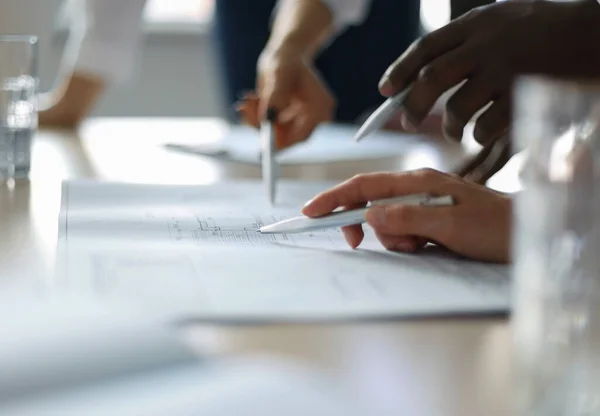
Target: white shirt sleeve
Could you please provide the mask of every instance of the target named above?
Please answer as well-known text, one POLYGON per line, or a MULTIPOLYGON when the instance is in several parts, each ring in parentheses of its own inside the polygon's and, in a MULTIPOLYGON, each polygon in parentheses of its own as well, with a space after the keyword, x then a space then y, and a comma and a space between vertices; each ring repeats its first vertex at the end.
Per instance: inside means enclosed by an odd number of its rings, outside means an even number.
MULTIPOLYGON (((333 16, 333 24, 335 33, 337 34, 345 29, 350 25, 360 25, 366 18, 368 16, 371 0, 321 0, 330 10, 333 16)), ((395 0, 399 2, 404 0, 395 0)))
POLYGON ((138 48, 141 35, 141 27, 144 7, 147 0, 86 0, 89 25, 88 30, 83 40, 75 68, 76 71, 90 73, 105 79, 108 83, 120 83, 126 81, 131 75, 136 61, 138 48))

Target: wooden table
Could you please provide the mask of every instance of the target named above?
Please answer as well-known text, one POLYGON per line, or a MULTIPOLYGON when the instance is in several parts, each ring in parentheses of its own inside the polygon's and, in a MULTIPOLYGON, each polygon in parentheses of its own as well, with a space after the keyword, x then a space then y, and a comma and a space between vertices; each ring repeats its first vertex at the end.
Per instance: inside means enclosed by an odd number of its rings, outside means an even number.
MULTIPOLYGON (((474 318, 470 319, 446 319, 313 325, 225 326, 198 325, 187 328, 183 336, 200 353, 244 355, 258 353, 289 357, 339 376, 355 391, 357 396, 403 416, 492 416, 509 414, 510 382, 510 341, 507 321, 503 319, 474 318)), ((76 133, 53 131, 40 131, 34 146, 31 177, 29 181, 18 181, 13 189, 3 186, 0 190, 0 289, 11 285, 50 283, 55 248, 62 179, 89 178, 144 183, 206 184, 229 178, 260 178, 260 168, 219 162, 211 159, 165 151, 160 145, 171 140, 211 141, 224 134, 227 126, 215 120, 131 119, 99 119, 89 121, 76 133)), ((363 162, 341 163, 319 166, 296 166, 283 169, 283 176, 291 178, 341 180, 360 172, 412 168, 428 165, 442 169, 455 165, 464 157, 465 148, 438 141, 427 141, 401 158, 363 162)), ((512 190, 518 187, 515 173, 506 168, 492 183, 500 190, 512 190)))

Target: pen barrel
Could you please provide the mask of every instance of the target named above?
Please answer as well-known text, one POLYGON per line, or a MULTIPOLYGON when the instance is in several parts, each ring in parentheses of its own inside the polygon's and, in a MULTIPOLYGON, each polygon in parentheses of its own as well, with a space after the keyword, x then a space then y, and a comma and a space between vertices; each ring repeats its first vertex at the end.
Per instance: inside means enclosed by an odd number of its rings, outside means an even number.
POLYGON ((274 204, 276 196, 276 182, 278 174, 274 155, 275 151, 275 141, 273 124, 269 121, 263 121, 261 124, 260 138, 261 142, 261 160, 263 181, 265 182, 267 194, 270 203, 274 204))
POLYGON ((314 218, 302 217, 297 217, 286 220, 267 226, 261 228, 260 233, 284 233, 288 234, 315 231, 320 231, 332 228, 338 228, 351 225, 360 224, 365 222, 365 215, 367 208, 361 209, 335 212, 326 216, 314 218))
POLYGON ((389 98, 379 107, 372 113, 359 129, 355 136, 355 140, 359 141, 373 132, 382 128, 399 110, 402 106, 406 92, 407 91, 402 91, 401 93, 389 98))
POLYGON ((367 120, 368 125, 370 131, 374 131, 378 130, 384 126, 399 110, 402 103, 402 99, 398 99, 395 97, 391 97, 386 100, 384 104, 379 107, 367 120))
POLYGON ((394 205, 400 204, 409 205, 436 206, 443 206, 452 205, 454 202, 453 197, 448 195, 436 197, 425 194, 417 194, 415 195, 411 195, 392 198, 374 201, 370 203, 371 206, 394 205))
MULTIPOLYGON (((337 211, 325 216, 313 218, 303 217, 297 217, 289 219, 260 228, 260 232, 265 233, 296 233, 325 230, 331 228, 337 228, 364 223, 366 220, 365 216, 369 207, 344 211, 337 211)), ((374 201, 369 206, 395 205, 449 206, 454 204, 452 196, 448 196, 432 197, 425 194, 420 194, 416 195, 410 195, 382 200, 374 201)))

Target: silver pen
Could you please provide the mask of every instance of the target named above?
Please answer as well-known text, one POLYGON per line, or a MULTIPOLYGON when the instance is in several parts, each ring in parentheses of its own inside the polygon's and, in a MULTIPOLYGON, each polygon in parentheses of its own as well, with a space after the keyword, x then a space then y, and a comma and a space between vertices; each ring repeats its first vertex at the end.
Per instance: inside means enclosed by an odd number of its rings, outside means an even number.
POLYGON ((410 86, 397 94, 389 98, 369 116, 367 120, 362 125, 354 136, 354 140, 358 142, 383 126, 397 113, 402 106, 406 95, 410 88, 410 86))
POLYGON ((260 131, 262 172, 263 181, 266 187, 268 199, 271 204, 275 204, 278 169, 277 163, 275 159, 275 134, 273 125, 276 120, 276 113, 272 108, 267 111, 266 119, 261 122, 261 127, 260 131))
POLYGON ((298 233, 335 228, 364 223, 366 221, 365 216, 366 212, 370 206, 401 204, 406 205, 445 206, 453 205, 454 201, 452 196, 447 196, 433 197, 426 194, 417 194, 393 198, 373 201, 365 208, 351 210, 339 211, 320 217, 315 218, 311 218, 304 216, 295 217, 272 224, 261 227, 259 231, 264 234, 293 233, 298 233))

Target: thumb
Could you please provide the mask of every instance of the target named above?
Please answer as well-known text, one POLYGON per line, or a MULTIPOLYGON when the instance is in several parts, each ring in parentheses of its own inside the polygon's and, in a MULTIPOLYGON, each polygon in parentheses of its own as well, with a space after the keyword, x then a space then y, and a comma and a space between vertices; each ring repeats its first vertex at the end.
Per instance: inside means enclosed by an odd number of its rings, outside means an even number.
POLYGON ((402 236, 407 235, 422 237, 431 240, 446 244, 451 236, 450 230, 453 216, 452 211, 452 207, 435 207, 403 205, 388 205, 386 206, 376 206, 368 209, 366 216, 367 223, 376 231, 388 235, 402 236))
POLYGON ((259 107, 259 113, 262 118, 265 117, 268 109, 274 109, 279 114, 289 107, 296 81, 293 71, 284 71, 281 70, 265 75, 262 87, 259 93, 260 102, 259 107))

